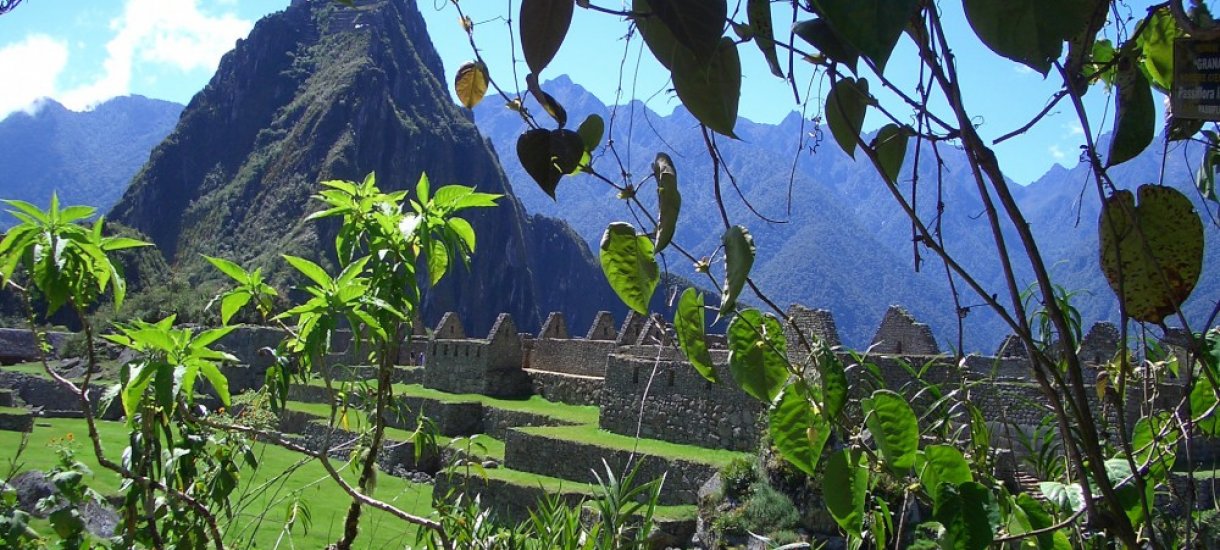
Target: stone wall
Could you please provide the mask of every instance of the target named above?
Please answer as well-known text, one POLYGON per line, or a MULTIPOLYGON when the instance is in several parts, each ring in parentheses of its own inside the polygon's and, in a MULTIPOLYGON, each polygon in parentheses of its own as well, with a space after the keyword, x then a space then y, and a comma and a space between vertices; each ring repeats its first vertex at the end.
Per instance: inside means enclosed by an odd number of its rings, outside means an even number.
POLYGON ((521 430, 509 430, 505 442, 505 467, 518 470, 587 483, 595 482, 595 474, 605 477, 604 461, 618 476, 622 476, 630 466, 638 467, 635 482, 644 483, 665 476, 659 502, 664 505, 678 505, 696 503, 698 490, 719 469, 711 465, 679 459, 665 459, 650 455, 634 455, 628 451, 571 442, 529 433, 521 430), (554 457, 564 457, 560 461, 554 457))
POLYGON ((543 339, 539 338, 532 341, 532 348, 527 359, 527 368, 534 370, 599 377, 604 375, 607 359, 616 349, 616 342, 579 339, 543 339))
POLYGON ((549 401, 577 405, 599 405, 604 384, 604 378, 600 376, 584 376, 536 370, 527 370, 533 385, 533 393, 549 401))
POLYGON ((23 432, 32 432, 33 428, 33 417, 30 413, 23 411, 11 410, 0 410, 0 430, 6 431, 23 432))
MULTIPOLYGON (((17 363, 37 361, 41 359, 40 351, 34 334, 31 330, 23 328, 0 328, 0 364, 8 365, 17 363)), ((58 357, 72 333, 60 332, 46 332, 46 339, 53 349, 51 356, 58 357)))
POLYGON ((482 419, 482 432, 492 437, 503 441, 508 437, 508 433, 515 427, 528 427, 569 425, 573 424, 553 417, 525 412, 494 408, 484 408, 482 419))
MULTIPOLYGON (((321 417, 294 411, 284 411, 281 415, 277 429, 283 433, 296 435, 299 443, 306 448, 317 453, 325 452, 331 457, 345 461, 350 454, 354 441, 361 437, 357 433, 329 427, 321 417)), ((403 472, 420 471, 432 474, 439 470, 439 455, 425 453, 417 463, 415 459, 414 447, 411 442, 404 442, 385 438, 378 455, 378 464, 380 468, 392 474, 403 472)))
POLYGON ((935 355, 941 353, 929 326, 925 324, 916 322, 909 312, 900 306, 891 306, 884 316, 879 328, 870 345, 873 353, 880 354, 935 355))
POLYGON ((532 384, 523 369, 523 355, 521 338, 510 316, 501 314, 486 339, 448 338, 445 334, 464 334, 455 314, 450 313, 445 316, 426 352, 425 369, 423 384, 427 387, 453 393, 473 393, 498 397, 524 397, 531 394, 532 384))
POLYGON ((600 428, 616 433, 635 436, 638 422, 642 437, 707 447, 744 451, 754 450, 762 430, 759 420, 765 408, 762 403, 750 397, 734 384, 725 363, 717 361, 715 366, 717 377, 723 381, 720 385, 707 382, 688 362, 667 360, 658 361, 627 355, 615 355, 610 358, 601 402, 600 428), (647 386, 648 395, 641 415, 641 402, 647 386), (648 385, 655 364, 656 374, 648 385))

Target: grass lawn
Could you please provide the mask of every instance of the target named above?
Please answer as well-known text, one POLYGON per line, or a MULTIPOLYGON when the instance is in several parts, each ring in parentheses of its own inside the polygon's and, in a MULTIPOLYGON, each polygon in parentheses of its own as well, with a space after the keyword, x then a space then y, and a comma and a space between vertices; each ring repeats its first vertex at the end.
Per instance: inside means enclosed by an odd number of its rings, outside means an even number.
MULTIPOLYGON (((0 366, 0 371, 15 372, 50 379, 41 362, 29 362, 0 366)), ((100 369, 92 378, 93 382, 114 382, 118 380, 119 365, 117 361, 103 360, 98 362, 100 369)), ((53 368, 60 362, 56 359, 52 359, 50 363, 53 368)), ((72 379, 77 382, 80 379, 72 379)))
MULTIPOLYGON (((330 479, 317 461, 301 462, 301 455, 272 446, 259 444, 255 448, 261 467, 256 471, 244 470, 241 486, 233 497, 234 519, 222 523, 228 547, 236 548, 273 548, 281 535, 287 511, 296 498, 307 504, 313 522, 306 532, 299 521, 290 536, 286 534, 280 544, 284 548, 321 548, 337 539, 350 500, 330 479)), ((85 437, 86 429, 82 419, 39 419, 25 451, 19 458, 22 469, 47 469, 55 465, 57 458, 52 440, 62 441, 70 434, 74 435, 77 458, 95 470, 90 485, 104 494, 117 491, 119 478, 97 466, 85 437)), ((356 544, 362 548, 402 548, 414 541, 415 528, 381 511, 365 509, 362 516, 362 533, 356 544)), ((431 486, 415 484, 383 474, 379 478, 375 496, 409 512, 427 515, 431 509, 431 486)), ((125 446, 128 431, 122 423, 98 422, 99 432, 108 455, 117 459, 125 446)), ((0 431, 0 446, 16 450, 20 444, 21 434, 0 431)), ((51 532, 44 521, 35 526, 45 533, 51 532)), ((6 463, 0 463, 6 477, 9 470, 6 463)))
POLYGON ((545 437, 594 445, 618 450, 633 451, 645 454, 718 466, 724 466, 735 458, 748 456, 748 453, 683 445, 659 440, 639 439, 602 430, 595 425, 580 425, 578 426, 558 426, 517 428, 522 432, 545 437))
MULTIPOLYGON (((530 413, 554 418, 578 424, 597 424, 599 415, 597 406, 579 406, 549 401, 536 395, 526 399, 505 399, 476 394, 454 394, 428 388, 418 384, 395 384, 393 388, 396 395, 432 399, 445 403, 461 403, 478 402, 486 406, 505 410, 530 413)), ((309 382, 310 386, 324 387, 324 382, 319 379, 314 379, 309 382)), ((337 391, 342 383, 335 383, 337 391)))

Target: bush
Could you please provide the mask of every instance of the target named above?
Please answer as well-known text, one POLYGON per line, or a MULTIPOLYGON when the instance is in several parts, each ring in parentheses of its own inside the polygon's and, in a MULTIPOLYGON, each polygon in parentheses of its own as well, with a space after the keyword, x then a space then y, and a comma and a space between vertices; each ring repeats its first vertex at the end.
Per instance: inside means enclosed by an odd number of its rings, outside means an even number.
POLYGON ((751 457, 739 457, 733 459, 720 470, 720 475, 722 483, 722 497, 739 500, 745 497, 750 487, 758 478, 755 460, 751 457))

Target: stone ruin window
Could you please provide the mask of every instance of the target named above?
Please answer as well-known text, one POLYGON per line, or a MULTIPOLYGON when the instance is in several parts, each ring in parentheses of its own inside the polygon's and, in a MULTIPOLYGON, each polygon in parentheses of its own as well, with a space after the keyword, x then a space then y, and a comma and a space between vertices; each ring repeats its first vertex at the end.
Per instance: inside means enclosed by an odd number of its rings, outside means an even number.
POLYGON ((675 384, 675 373, 673 369, 668 370, 667 386, 672 388, 675 384))
POLYGON ((639 382, 639 367, 638 366, 633 368, 632 384, 638 384, 639 382))

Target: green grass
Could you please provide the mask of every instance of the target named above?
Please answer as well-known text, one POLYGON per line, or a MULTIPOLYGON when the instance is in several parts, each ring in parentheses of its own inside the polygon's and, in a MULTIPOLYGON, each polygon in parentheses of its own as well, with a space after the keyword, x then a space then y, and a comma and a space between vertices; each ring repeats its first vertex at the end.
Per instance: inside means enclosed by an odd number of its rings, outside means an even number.
MULTIPOLYGON (((232 520, 222 522, 227 544, 231 548, 272 548, 281 533, 286 511, 295 496, 306 503, 312 516, 312 527, 305 533, 299 523, 290 536, 295 548, 321 548, 337 539, 350 500, 328 477, 320 464, 313 460, 300 464, 302 456, 273 446, 258 444, 255 449, 261 463, 258 471, 244 470, 242 484, 232 500, 235 516, 232 520)), ((94 470, 95 475, 88 481, 93 488, 105 494, 115 492, 118 487, 118 476, 100 469, 83 438, 86 432, 83 419, 52 419, 38 422, 25 450, 18 459, 22 469, 47 469, 58 463, 53 441, 63 441, 73 433, 77 458, 94 470)), ((400 548, 414 540, 415 528, 381 511, 365 509, 362 516, 362 533, 356 544, 362 548, 400 548)), ((431 509, 431 486, 414 484, 402 479, 384 475, 379 480, 375 496, 409 512, 427 515, 431 509)), ((124 447, 128 432, 122 423, 98 422, 99 432, 108 456, 117 458, 124 447)), ((0 431, 0 446, 16 450, 21 441, 21 434, 0 431)), ((0 462, 0 474, 7 475, 10 470, 7 463, 0 462)), ((289 548, 287 535, 281 547, 289 548)), ((39 522, 38 528, 46 527, 45 522, 39 522)), ((346 466, 341 462, 335 462, 336 466, 346 466)))
POLYGON ((27 409, 19 407, 0 407, 0 414, 29 414, 29 411, 27 409))
POLYGON ((530 434, 549 438, 588 444, 611 449, 630 451, 672 459, 678 459, 721 467, 727 464, 735 458, 748 456, 748 453, 737 452, 720 449, 713 449, 649 439, 638 439, 598 429, 596 426, 582 425, 576 426, 526 427, 517 430, 530 434))
POLYGON ((49 378, 45 370, 40 362, 32 362, 28 363, 19 363, 11 365, 0 366, 0 371, 14 372, 19 373, 36 376, 44 378, 49 378))
MULTIPOLYGON (((476 394, 453 394, 425 387, 419 384, 395 384, 393 388, 396 395, 431 399, 444 403, 466 403, 477 402, 489 407, 512 411, 536 414, 578 424, 597 424, 599 415, 597 406, 579 406, 549 401, 539 396, 532 396, 527 399, 505 399, 476 394)), ((309 381, 311 386, 324 387, 324 383, 319 379, 309 381)))

